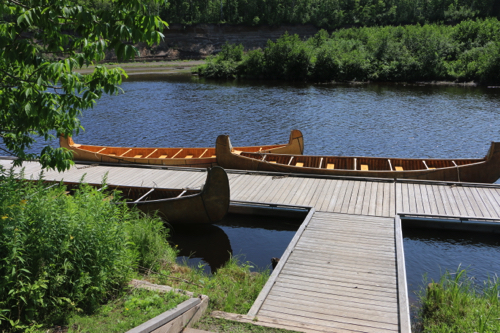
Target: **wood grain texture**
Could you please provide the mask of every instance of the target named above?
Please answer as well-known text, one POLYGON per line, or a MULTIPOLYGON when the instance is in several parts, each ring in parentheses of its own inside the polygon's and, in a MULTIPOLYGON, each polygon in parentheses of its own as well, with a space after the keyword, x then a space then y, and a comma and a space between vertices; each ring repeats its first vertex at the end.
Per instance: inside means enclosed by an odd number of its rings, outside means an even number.
MULTIPOLYGON (((315 212, 307 226, 302 232, 279 273, 274 280, 257 312, 252 313, 258 318, 265 317, 280 320, 292 317, 300 317, 302 322, 322 328, 326 331, 333 329, 356 332, 397 332, 399 328, 396 261, 394 219, 353 215, 315 212)), ((344 187, 350 189, 350 194, 346 194, 340 207, 347 209, 352 202, 357 204, 364 201, 366 187, 352 182, 344 187)), ((361 203, 357 209, 362 209, 361 203)), ((381 185, 380 190, 385 190, 381 185)))

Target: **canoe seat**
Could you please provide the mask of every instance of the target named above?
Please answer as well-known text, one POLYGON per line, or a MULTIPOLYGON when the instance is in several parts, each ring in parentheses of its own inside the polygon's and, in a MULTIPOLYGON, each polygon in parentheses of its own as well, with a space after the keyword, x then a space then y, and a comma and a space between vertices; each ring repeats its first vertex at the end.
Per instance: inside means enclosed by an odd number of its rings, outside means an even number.
POLYGON ((432 169, 437 169, 434 167, 430 167, 427 169, 431 170, 432 169))
POLYGON ((107 154, 107 155, 112 156, 116 156, 116 154, 112 153, 111 154, 107 154))
POLYGON ((267 161, 270 163, 278 163, 275 161, 267 161))
POLYGON ((215 155, 210 156, 213 158, 214 158, 217 156, 215 155))
POLYGON ((161 155, 157 158, 163 159, 168 157, 168 155, 161 155))
POLYGON ((402 166, 395 166, 395 171, 403 171, 404 170, 402 166))
POLYGON ((144 155, 140 154, 139 155, 135 155, 134 158, 140 158, 144 155))
POLYGON ((185 157, 186 159, 193 158, 193 155, 186 155, 185 157))
POLYGON ((304 165, 304 163, 302 162, 297 162, 296 165, 298 167, 303 167, 304 165))
POLYGON ((361 164, 360 167, 361 165, 361 170, 364 171, 370 170, 369 169, 369 168, 367 164, 361 164))
POLYGON ((326 169, 334 169, 335 168, 335 164, 331 163, 328 163, 326 169))

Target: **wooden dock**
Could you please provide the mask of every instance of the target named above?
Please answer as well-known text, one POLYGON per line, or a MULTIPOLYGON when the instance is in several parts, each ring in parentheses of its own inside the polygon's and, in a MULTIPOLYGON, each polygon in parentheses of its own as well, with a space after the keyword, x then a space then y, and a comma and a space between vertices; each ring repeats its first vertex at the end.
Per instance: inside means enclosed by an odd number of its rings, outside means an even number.
MULTIPOLYGON (((500 187, 496 185, 468 184, 384 179, 363 179, 232 171, 228 171, 232 200, 311 207, 309 213, 247 316, 238 316, 233 319, 306 332, 410 332, 410 326, 401 225, 398 213, 487 218, 500 220, 500 187)), ((205 182, 205 170, 149 167, 131 167, 78 164, 65 173, 50 171, 44 173, 44 179, 77 182, 81 180, 91 183, 100 183, 105 176, 109 184, 174 188, 199 187, 205 182)), ((37 179, 41 171, 38 163, 26 163, 24 177, 37 179)), ((0 165, 9 168, 12 161, 0 159, 0 165)))

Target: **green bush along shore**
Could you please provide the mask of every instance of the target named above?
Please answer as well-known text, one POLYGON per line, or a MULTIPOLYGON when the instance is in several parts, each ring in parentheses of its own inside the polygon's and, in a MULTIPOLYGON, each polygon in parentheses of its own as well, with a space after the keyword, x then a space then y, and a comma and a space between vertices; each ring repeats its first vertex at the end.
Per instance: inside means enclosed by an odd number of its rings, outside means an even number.
POLYGON ((263 50, 253 50, 244 55, 242 45, 231 45, 226 43, 219 54, 208 59, 206 64, 199 66, 196 70, 199 74, 208 78, 229 78, 236 77, 324 82, 333 81, 341 82, 350 81, 377 81, 381 82, 430 81, 440 80, 461 82, 472 81, 489 84, 500 84, 500 22, 495 18, 467 20, 453 26, 437 24, 426 25, 373 27, 342 29, 329 34, 324 30, 319 31, 313 38, 303 41, 296 35, 285 34, 275 42, 269 41, 263 50))

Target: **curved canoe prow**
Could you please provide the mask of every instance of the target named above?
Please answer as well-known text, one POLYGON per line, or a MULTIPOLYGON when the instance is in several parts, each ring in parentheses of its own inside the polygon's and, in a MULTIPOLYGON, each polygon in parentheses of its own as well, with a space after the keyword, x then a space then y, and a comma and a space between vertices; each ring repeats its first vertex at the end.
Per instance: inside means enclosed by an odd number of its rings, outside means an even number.
POLYGON ((480 173, 480 180, 475 182, 495 183, 500 177, 500 142, 492 142, 490 148, 487 153, 485 159, 484 166, 479 170, 474 169, 473 172, 480 173))
POLYGON ((302 155, 304 150, 304 141, 302 132, 299 130, 296 129, 292 130, 290 135, 289 144, 292 148, 292 146, 297 146, 299 147, 300 155, 302 155))
POLYGON ((201 193, 202 199, 206 213, 211 223, 214 223, 222 219, 226 214, 229 208, 230 196, 230 190, 228 178, 226 171, 221 167, 216 166, 208 169, 207 179, 201 193))
POLYGON ((487 160, 487 161, 500 158, 500 142, 492 142, 487 154, 486 155, 485 160, 487 160))
POLYGON ((67 137, 63 134, 59 134, 59 139, 60 147, 61 147, 65 148, 70 149, 71 144, 72 145, 74 145, 74 143, 71 136, 67 136, 67 137))
POLYGON ((225 168, 232 168, 230 161, 232 160, 231 155, 232 147, 230 139, 228 135, 220 135, 217 137, 216 144, 216 154, 217 164, 225 168))

